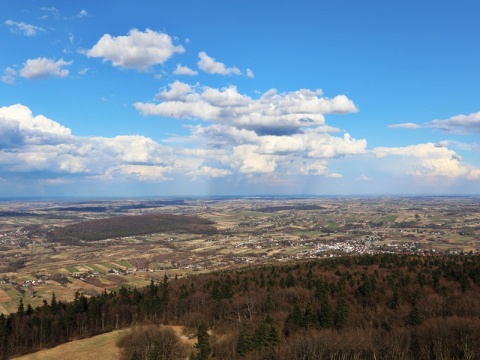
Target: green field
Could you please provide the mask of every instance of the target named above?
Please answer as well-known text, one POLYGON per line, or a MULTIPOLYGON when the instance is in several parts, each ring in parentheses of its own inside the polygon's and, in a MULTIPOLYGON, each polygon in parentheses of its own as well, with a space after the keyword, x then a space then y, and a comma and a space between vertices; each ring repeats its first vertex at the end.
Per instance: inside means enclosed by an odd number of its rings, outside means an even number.
POLYGON ((66 266, 67 267, 65 267, 67 271, 68 269, 68 272, 72 273, 76 273, 80 271, 75 267, 73 266, 66 266))
POLYGON ((130 269, 134 267, 127 261, 125 260, 119 260, 121 261, 116 261, 115 263, 121 266, 126 268, 130 268, 130 269))

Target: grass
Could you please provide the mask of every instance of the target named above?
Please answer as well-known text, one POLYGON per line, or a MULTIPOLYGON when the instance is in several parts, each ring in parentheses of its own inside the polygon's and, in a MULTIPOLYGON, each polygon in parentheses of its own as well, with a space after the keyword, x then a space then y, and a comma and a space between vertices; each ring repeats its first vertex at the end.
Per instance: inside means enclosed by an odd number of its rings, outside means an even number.
POLYGON ((128 261, 124 260, 119 260, 121 261, 116 261, 115 263, 123 267, 128 268, 133 268, 133 267, 128 261))
MULTIPOLYGON (((50 349, 43 350, 30 354, 15 358, 18 360, 48 360, 57 359, 80 360, 112 360, 120 358, 120 350, 116 345, 117 341, 123 333, 129 330, 128 329, 115 331, 88 338, 69 342, 50 349)), ((184 327, 180 326, 167 326, 174 330, 176 334, 189 349, 192 349, 196 338, 188 338, 184 333, 184 327)))
POLYGON ((389 222, 393 223, 397 220, 398 216, 396 215, 386 215, 388 216, 383 216, 378 219, 379 222, 389 222))
POLYGON ((10 297, 13 301, 15 301, 19 302, 22 297, 22 296, 14 287, 10 287, 12 288, 6 290, 6 292, 10 297))
POLYGON ((80 360, 96 360, 100 359, 105 360, 109 360, 118 359, 120 354, 120 350, 115 344, 122 331, 116 331, 99 335, 85 339, 72 341, 50 349, 41 350, 41 351, 16 358, 14 359, 23 360, 46 360, 57 359, 80 360))
POLYGON ((86 267, 90 268, 92 271, 101 273, 105 271, 105 270, 95 265, 91 264, 87 264, 86 267))
POLYGON ((66 266, 65 268, 71 273, 76 273, 80 271, 75 267, 71 266, 66 266))
POLYGON ((100 265, 109 269, 114 269, 119 267, 117 266, 116 266, 110 263, 101 263, 100 265))

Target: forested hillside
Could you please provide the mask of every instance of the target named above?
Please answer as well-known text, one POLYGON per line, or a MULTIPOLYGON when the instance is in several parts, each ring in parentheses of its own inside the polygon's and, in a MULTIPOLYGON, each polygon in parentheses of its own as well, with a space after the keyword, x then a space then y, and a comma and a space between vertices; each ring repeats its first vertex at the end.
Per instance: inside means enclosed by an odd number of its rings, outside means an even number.
POLYGON ((48 237, 52 240, 56 241, 75 240, 81 240, 92 241, 113 238, 167 232, 172 232, 179 233, 186 232, 196 234, 214 234, 217 230, 212 221, 198 217, 182 215, 162 214, 154 214, 150 215, 124 216, 113 217, 102 219, 86 221, 75 224, 59 227, 48 233, 48 237))
POLYGON ((79 293, 72 303, 58 302, 54 295, 50 301, 35 309, 20 305, 17 313, 8 316, 0 315, 0 351, 2 359, 48 347, 70 340, 139 324, 169 324, 184 325, 193 332, 209 329, 208 345, 195 355, 215 359, 474 359, 480 358, 480 258, 471 256, 427 257, 385 254, 373 256, 356 256, 247 268, 176 279, 165 277, 161 283, 152 282, 146 289, 122 288, 116 292, 87 297, 79 293))

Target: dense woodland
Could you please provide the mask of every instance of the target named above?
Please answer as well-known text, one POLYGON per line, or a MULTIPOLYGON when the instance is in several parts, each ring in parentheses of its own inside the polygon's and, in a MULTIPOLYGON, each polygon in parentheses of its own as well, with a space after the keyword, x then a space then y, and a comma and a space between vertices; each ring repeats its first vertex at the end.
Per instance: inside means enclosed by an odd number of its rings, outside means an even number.
POLYGON ((191 216, 166 214, 153 214, 151 215, 123 216, 111 217, 103 219, 91 220, 56 228, 47 234, 48 238, 53 241, 68 242, 79 240, 92 241, 114 238, 165 232, 201 234, 215 234, 217 230, 212 221, 203 218, 191 216))
MULTIPOLYGON (((118 291, 90 297, 77 293, 74 301, 69 303, 58 301, 53 293, 51 300, 34 309, 21 303, 16 314, 0 315, 0 358, 5 359, 68 341, 135 325, 169 324, 182 325, 198 336, 198 341, 191 358, 198 359, 480 359, 480 258, 475 256, 420 257, 416 256, 383 254, 371 256, 351 256, 246 268, 175 279, 165 278, 144 288, 122 288, 118 291)), ((129 359, 161 359, 167 357, 158 346, 151 347, 151 353, 141 355, 129 353, 129 359)), ((154 342, 159 344, 175 335, 163 333, 154 342)), ((123 341, 133 350, 132 338, 123 341)), ((144 341, 148 336, 137 336, 138 341, 144 341)), ((186 356, 180 351, 172 358, 186 356)))

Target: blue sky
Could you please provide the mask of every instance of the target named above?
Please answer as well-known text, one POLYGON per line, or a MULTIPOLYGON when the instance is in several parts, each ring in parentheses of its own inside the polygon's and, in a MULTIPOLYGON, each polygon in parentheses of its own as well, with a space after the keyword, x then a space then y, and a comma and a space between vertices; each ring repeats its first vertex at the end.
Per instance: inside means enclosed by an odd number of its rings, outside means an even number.
POLYGON ((437 195, 480 194, 480 22, 478 1, 359 1, 355 0, 305 1, 144 0, 134 3, 125 0, 43 1, 1 1, 0 6, 0 149, 0 197, 23 196, 270 195, 326 195, 373 194, 437 195))

